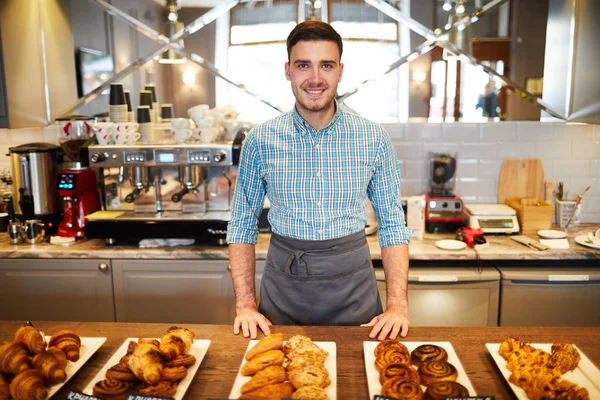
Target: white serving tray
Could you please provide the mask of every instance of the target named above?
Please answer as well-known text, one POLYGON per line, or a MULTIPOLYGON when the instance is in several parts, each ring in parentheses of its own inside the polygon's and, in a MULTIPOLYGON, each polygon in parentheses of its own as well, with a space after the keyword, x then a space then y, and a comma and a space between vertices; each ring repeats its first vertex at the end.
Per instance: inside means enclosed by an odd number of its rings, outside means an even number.
MULTIPOLYGON (((336 342, 317 342, 312 342, 330 354, 325 361, 324 365, 328 371, 331 383, 325 390, 330 400, 335 400, 337 397, 337 382, 336 359, 336 342)), ((243 385, 251 379, 251 376, 245 376, 241 375, 241 370, 244 364, 247 362, 245 357, 247 352, 259 342, 259 340, 251 340, 248 345, 247 349, 240 367, 229 397, 231 399, 238 399, 241 395, 241 389, 243 385)))
MULTIPOLYGON (((80 337, 81 343, 79 360, 75 362, 68 361, 66 368, 66 381, 60 384, 54 385, 48 388, 48 399, 61 389, 75 374, 91 357, 101 346, 107 339, 106 337, 80 337)), ((45 336, 46 344, 50 341, 51 336, 45 336)))
MULTIPOLYGON (((577 349, 581 357, 578 367, 573 371, 568 372, 562 375, 563 378, 570 381, 578 384, 578 385, 587 389, 589 394, 590 399, 600 399, 600 371, 585 355, 581 350, 577 349)), ((490 343, 485 345, 492 357, 498 368, 518 399, 526 400, 528 397, 524 389, 508 381, 509 377, 512 373, 507 367, 507 362, 498 352, 500 345, 499 343, 490 343)), ((530 345, 534 347, 545 351, 551 354, 551 348, 552 344, 547 343, 545 344, 531 343, 530 345)))
MULTIPOLYGON (((187 376, 177 384, 177 389, 173 399, 177 400, 181 400, 190 384, 200 365, 211 343, 211 340, 194 340, 189 352, 189 354, 195 355, 196 363, 189 367, 187 376)), ((130 341, 138 342, 138 338, 127 338, 119 348, 108 361, 83 391, 84 394, 92 395, 95 383, 105 379, 106 371, 111 367, 119 363, 120 359, 127 353, 128 346, 130 341)))
MULTIPOLYGON (((413 342, 401 341, 411 352, 418 346, 426 344, 431 344, 439 346, 445 349, 448 355, 448 362, 456 367, 458 374, 457 382, 461 384, 468 389, 470 396, 475 396, 476 393, 459 359, 450 342, 413 342)), ((374 350, 380 342, 376 341, 363 341, 365 366, 369 392, 369 398, 372 398, 376 395, 381 395, 380 375, 375 366, 375 359, 374 350)), ((420 385, 424 393, 427 386, 420 385)))

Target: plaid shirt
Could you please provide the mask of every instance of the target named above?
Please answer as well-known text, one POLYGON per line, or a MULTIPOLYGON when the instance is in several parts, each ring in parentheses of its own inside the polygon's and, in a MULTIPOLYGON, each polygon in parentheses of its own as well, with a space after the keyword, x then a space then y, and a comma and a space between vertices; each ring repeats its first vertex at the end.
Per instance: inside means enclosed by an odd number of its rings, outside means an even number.
POLYGON ((400 199, 400 168, 398 158, 389 136, 381 126, 352 113, 342 110, 338 106, 334 117, 326 127, 317 132, 294 110, 256 126, 251 130, 243 145, 227 236, 228 243, 256 243, 258 232, 258 218, 262 210, 266 194, 271 204, 268 218, 274 232, 282 236, 303 240, 325 240, 339 238, 365 229, 367 199, 371 200, 378 219, 379 243, 382 248, 396 244, 409 244, 411 231, 406 225, 400 199))

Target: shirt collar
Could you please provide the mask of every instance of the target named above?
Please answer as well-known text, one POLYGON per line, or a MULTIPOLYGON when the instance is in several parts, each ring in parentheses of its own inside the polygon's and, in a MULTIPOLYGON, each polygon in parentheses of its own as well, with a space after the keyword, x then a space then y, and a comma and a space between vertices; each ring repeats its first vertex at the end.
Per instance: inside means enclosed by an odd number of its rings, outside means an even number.
MULTIPOLYGON (((292 113, 293 120, 300 133, 304 135, 314 130, 311 126, 298 112, 295 106, 292 113)), ((331 129, 339 120, 341 116, 342 112, 338 103, 336 99, 334 99, 335 112, 333 117, 329 124, 325 127, 320 130, 327 134, 331 129)))

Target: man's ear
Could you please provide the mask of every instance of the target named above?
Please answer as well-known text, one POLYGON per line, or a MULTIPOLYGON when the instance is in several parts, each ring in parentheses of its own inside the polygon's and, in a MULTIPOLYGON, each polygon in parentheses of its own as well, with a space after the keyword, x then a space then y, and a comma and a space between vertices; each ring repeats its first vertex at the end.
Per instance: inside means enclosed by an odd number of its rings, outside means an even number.
POLYGON ((344 66, 344 64, 342 63, 340 63, 340 74, 338 82, 341 82, 343 74, 344 66))
POLYGON ((285 75, 287 80, 290 81, 291 81, 290 72, 290 65, 289 61, 285 63, 285 75))

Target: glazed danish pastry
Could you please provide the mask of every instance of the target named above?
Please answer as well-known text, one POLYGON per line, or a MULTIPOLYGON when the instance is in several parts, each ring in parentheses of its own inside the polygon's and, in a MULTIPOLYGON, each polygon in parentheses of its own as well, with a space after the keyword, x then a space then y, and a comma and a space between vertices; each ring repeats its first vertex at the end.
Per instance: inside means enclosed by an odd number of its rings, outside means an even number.
POLYGON ((457 382, 451 381, 444 381, 440 382, 435 382, 428 386, 424 396, 428 400, 442 400, 448 397, 460 397, 469 396, 469 392, 467 388, 457 382))
POLYGON ((127 364, 121 363, 116 364, 111 367, 106 371, 105 378, 108 379, 116 380, 124 382, 137 382, 138 379, 129 368, 127 364))
POLYGON ((445 361, 430 361, 424 363, 419 366, 418 371, 421 380, 421 384, 428 386, 434 382, 447 381, 455 381, 458 377, 457 369, 451 364, 445 361))
POLYGON ((374 351, 375 358, 379 358, 381 353, 386 349, 391 346, 396 348, 402 352, 407 353, 405 354, 410 354, 410 352, 407 347, 403 344, 395 340, 387 339, 388 340, 384 340, 377 345, 374 351))
POLYGON ((382 395, 405 400, 420 400, 424 398, 424 394, 420 386, 417 382, 399 377, 395 377, 387 380, 382 387, 382 395))
POLYGON ((400 363, 393 363, 385 366, 382 370, 380 374, 380 383, 383 384, 387 380, 394 377, 401 377, 406 379, 413 380, 418 383, 420 383, 419 373, 414 369, 408 365, 400 363))
POLYGON ((380 373, 386 365, 393 364, 402 364, 411 365, 411 357, 409 353, 404 352, 396 346, 389 346, 381 351, 379 357, 375 360, 375 365, 377 369, 380 373))
POLYGON ((416 347, 412 352, 411 355, 411 360, 414 365, 418 366, 425 362, 434 361, 447 361, 448 357, 447 353, 445 349, 439 346, 431 344, 427 344, 416 347))
POLYGON ((105 379, 96 383, 93 388, 93 395, 107 400, 118 400, 125 399, 126 393, 130 387, 129 383, 111 379, 105 379))

